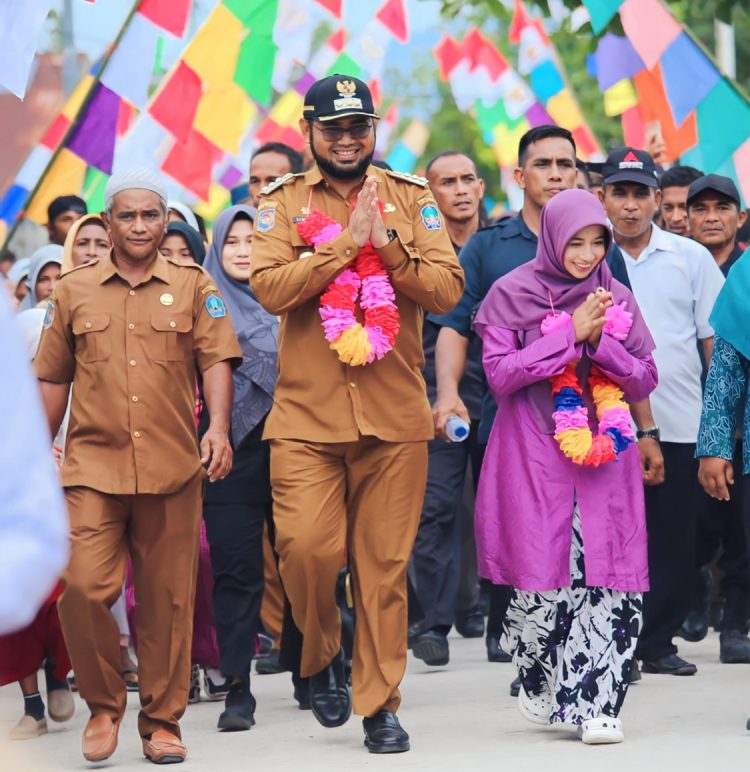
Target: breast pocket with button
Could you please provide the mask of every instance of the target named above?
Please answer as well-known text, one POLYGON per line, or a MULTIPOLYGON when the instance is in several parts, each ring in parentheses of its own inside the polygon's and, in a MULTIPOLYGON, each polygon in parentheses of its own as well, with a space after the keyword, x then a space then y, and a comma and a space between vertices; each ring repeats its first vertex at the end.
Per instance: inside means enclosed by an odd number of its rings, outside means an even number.
POLYGON ((82 315, 73 320, 72 328, 76 341, 76 352, 83 362, 88 363, 107 360, 111 353, 111 343, 110 314, 96 314, 82 315))
POLYGON ((151 313, 151 329, 148 337, 147 348, 150 356, 154 361, 163 362, 183 361, 192 347, 191 334, 193 326, 193 320, 189 314, 176 312, 172 313, 151 313))

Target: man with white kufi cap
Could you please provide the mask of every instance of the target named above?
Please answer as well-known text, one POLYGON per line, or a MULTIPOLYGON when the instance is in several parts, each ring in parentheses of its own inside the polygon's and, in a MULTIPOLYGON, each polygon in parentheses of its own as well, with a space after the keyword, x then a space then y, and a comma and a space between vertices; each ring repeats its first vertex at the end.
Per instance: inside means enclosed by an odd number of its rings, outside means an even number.
POLYGON ((62 475, 71 523, 71 557, 58 610, 82 697, 92 713, 83 735, 83 754, 88 761, 102 761, 113 754, 126 705, 126 689, 120 671, 119 631, 109 610, 120 594, 128 551, 132 557, 138 606, 136 611, 141 707, 138 722, 144 753, 154 763, 182 762, 186 755, 178 722, 187 705, 196 567, 204 478, 221 479, 231 470, 232 454, 228 433, 232 396, 232 369, 242 358, 223 300, 211 279, 199 266, 183 266, 157 252, 167 224, 167 191, 161 178, 148 169, 136 168, 111 177, 105 191, 106 212, 102 213, 114 246, 108 257, 77 267, 62 278, 48 304, 40 347, 35 363, 52 436, 63 418, 71 383, 74 387, 62 475), (196 364, 202 375, 204 392, 212 422, 198 449, 193 416, 196 364))

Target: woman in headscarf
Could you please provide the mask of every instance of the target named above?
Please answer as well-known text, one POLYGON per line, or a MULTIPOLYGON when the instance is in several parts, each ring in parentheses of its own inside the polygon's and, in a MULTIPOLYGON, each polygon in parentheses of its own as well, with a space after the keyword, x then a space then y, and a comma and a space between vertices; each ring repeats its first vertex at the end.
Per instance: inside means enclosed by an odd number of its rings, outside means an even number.
MULTIPOLYGON (((243 353, 243 363, 234 373, 234 399, 231 418, 231 435, 234 448, 234 464, 231 473, 223 480, 207 485, 204 500, 204 513, 213 567, 215 620, 221 654, 221 671, 229 685, 224 711, 219 718, 218 727, 225 730, 249 729, 254 722, 255 701, 250 690, 250 674, 254 643, 258 632, 263 588, 263 527, 272 510, 269 445, 262 438, 264 423, 273 401, 278 347, 278 320, 263 309, 249 286, 253 228, 256 211, 253 207, 238 205, 223 211, 214 224, 214 238, 204 263, 226 303, 243 353)), ((209 418, 204 411, 199 432, 208 426, 209 418)))
MULTIPOLYGON (((14 633, 0 636, 0 686, 18 682, 22 692, 24 703, 24 714, 10 733, 10 740, 27 740, 40 736, 48 731, 44 702, 39 690, 38 671, 43 668, 46 685, 47 704, 46 710, 50 718, 57 722, 65 722, 72 718, 75 708, 66 678, 71 665, 59 620, 57 609, 57 601, 62 592, 62 582, 58 582, 29 626, 14 633)), ((44 309, 32 308, 18 314, 17 322, 30 359, 34 359, 38 346, 45 314, 44 309)))
POLYGON ((709 320, 715 332, 714 347, 704 391, 701 420, 695 455, 700 458, 699 481, 709 495, 723 503, 724 508, 731 506, 742 512, 745 526, 745 534, 750 552, 750 250, 747 250, 732 267, 709 320))
POLYGON ((483 342, 483 361, 488 383, 499 406, 481 473, 476 508, 477 547, 481 574, 494 583, 513 586, 514 596, 507 614, 503 648, 512 654, 521 682, 518 706, 524 718, 539 724, 568 723, 578 725, 586 744, 621 742, 624 736, 618 715, 626 693, 642 616, 642 593, 648 589, 648 572, 645 509, 639 454, 625 401, 643 400, 657 384, 656 370, 651 354, 654 344, 632 294, 612 277, 604 257, 613 244, 604 209, 595 197, 582 190, 561 191, 543 208, 536 258, 495 282, 480 308, 474 325, 483 342))
POLYGON ((62 274, 66 273, 72 269, 93 260, 105 257, 111 249, 111 241, 106 227, 100 216, 93 214, 89 214, 82 217, 73 224, 67 234, 63 248, 62 274))
POLYGON ((16 260, 9 270, 6 279, 7 284, 14 307, 18 307, 25 297, 28 292, 26 284, 26 280, 28 276, 31 258, 27 257, 16 260))
POLYGON ((205 259, 206 251, 201 234, 193 227, 179 220, 174 220, 168 224, 166 233, 158 250, 166 257, 187 264, 194 263, 202 266, 205 259))
POLYGON ((46 301, 53 292, 61 273, 63 247, 55 244, 48 244, 35 251, 31 256, 28 276, 26 282, 28 292, 21 303, 20 310, 25 310, 34 308, 46 301))

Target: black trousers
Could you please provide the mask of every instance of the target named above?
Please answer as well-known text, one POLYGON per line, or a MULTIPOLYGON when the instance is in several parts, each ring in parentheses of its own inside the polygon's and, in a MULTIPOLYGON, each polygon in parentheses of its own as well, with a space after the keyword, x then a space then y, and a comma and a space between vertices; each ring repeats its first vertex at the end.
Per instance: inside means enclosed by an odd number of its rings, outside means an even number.
POLYGON ((691 607, 695 563, 695 537, 698 514, 708 498, 697 481, 698 460, 694 458, 695 444, 672 443, 664 442, 662 448, 665 465, 665 482, 659 486, 645 486, 650 590, 644 597, 642 632, 635 653, 639 659, 651 661, 678 652, 672 640, 691 607))
POLYGON ((450 443, 437 438, 428 444, 428 475, 422 512, 412 557, 414 570, 416 595, 423 614, 421 630, 437 629, 447 634, 453 624, 461 576, 461 557, 463 513, 462 499, 468 465, 471 464, 475 488, 478 481, 485 446, 479 444, 477 437, 477 423, 474 423, 468 438, 463 443, 450 443))
POLYGON ((262 540, 264 523, 271 518, 271 501, 264 503, 204 503, 204 516, 211 555, 214 584, 214 618, 221 658, 221 671, 225 677, 249 676, 255 650, 256 636, 260 628, 260 611, 264 587, 263 554, 262 540))
POLYGON ((743 510, 743 476, 742 443, 737 443, 733 461, 735 484, 730 491, 730 501, 726 502, 706 497, 705 505, 699 512, 696 541, 696 569, 710 564, 720 549, 721 553, 717 565, 721 574, 720 594, 725 600, 722 630, 739 630, 747 634, 748 596, 750 589, 750 576, 743 510))

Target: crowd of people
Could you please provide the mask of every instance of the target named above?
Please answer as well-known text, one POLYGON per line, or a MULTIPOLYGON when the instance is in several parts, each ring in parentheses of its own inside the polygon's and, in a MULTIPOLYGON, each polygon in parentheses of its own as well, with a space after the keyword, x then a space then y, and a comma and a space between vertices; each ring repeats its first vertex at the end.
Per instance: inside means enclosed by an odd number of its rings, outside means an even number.
MULTIPOLYGON (((71 550, 49 561, 50 585, 18 599, 0 640, 0 684, 19 683, 24 712, 11 737, 28 740, 73 717, 77 690, 91 712, 83 736, 83 757, 95 763, 114 754, 129 689, 140 693, 138 728, 148 760, 176 764, 188 755, 178 723, 190 701, 220 700, 219 731, 249 731, 256 721, 250 674, 290 673, 295 701, 328 728, 362 715, 366 748, 373 753, 408 752, 411 741, 397 718, 408 649, 429 667, 450 664, 449 631, 485 641, 488 662, 513 662, 518 674, 510 686, 522 716, 534 724, 573 724, 586 745, 623 741, 621 711, 629 686, 645 674, 693 676, 697 666, 679 656, 676 639, 700 640, 717 627, 723 663, 749 663, 750 410, 745 407, 750 386, 750 262, 738 237, 747 217, 733 180, 687 167, 659 168, 645 149, 616 148, 599 167, 578 161, 573 134, 558 125, 533 127, 520 140, 515 178, 523 193, 523 208, 491 218, 484 206, 484 183, 468 153, 448 148, 429 161, 424 179, 374 160, 378 116, 366 83, 338 74, 315 83, 304 98, 305 156, 277 142, 260 147, 209 239, 203 221, 185 205, 168 200, 165 182, 152 169, 133 168, 109 178, 104 212, 91 214, 78 196, 59 197, 49 206, 48 243, 26 258, 6 257, 2 268, 26 357, 33 363, 60 481, 46 487, 66 503, 71 550), (449 429, 458 418, 468 427, 462 442, 449 429), (38 671, 44 672, 46 705, 39 688, 38 671)), ((43 446, 41 419, 32 442, 43 446)))

